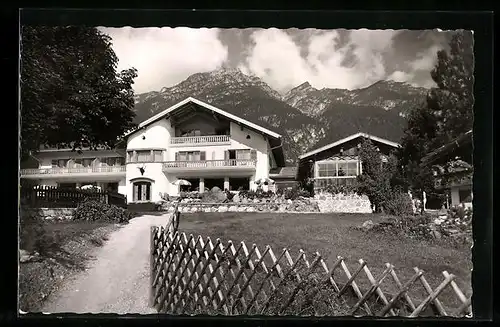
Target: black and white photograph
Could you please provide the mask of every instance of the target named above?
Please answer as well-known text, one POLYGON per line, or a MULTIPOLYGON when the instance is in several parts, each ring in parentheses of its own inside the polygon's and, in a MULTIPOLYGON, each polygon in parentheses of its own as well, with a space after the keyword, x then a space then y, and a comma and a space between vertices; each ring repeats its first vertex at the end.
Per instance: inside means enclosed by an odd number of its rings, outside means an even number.
POLYGON ((474 30, 353 29, 138 27, 20 25, 20 204, 18 312, 22 313, 88 313, 253 316, 441 317, 472 318, 473 127, 474 117, 474 30))

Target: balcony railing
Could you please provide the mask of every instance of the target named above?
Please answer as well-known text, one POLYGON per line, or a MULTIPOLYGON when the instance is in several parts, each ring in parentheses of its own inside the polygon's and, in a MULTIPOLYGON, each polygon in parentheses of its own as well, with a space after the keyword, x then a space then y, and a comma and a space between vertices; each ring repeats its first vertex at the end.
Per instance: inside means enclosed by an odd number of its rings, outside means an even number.
POLYGON ((230 136, 228 135, 209 135, 207 136, 199 136, 179 137, 175 137, 171 138, 170 144, 175 145, 205 144, 216 143, 226 143, 230 142, 230 136))
POLYGON ((163 164, 163 169, 180 168, 206 168, 229 167, 255 167, 257 161, 248 159, 231 159, 227 160, 216 160, 194 161, 168 161, 163 164))
POLYGON ((92 173, 103 173, 126 172, 126 166, 122 165, 120 166, 94 167, 84 167, 62 168, 48 168, 26 169, 21 169, 21 175, 33 175, 46 174, 50 175, 63 174, 69 174, 92 173))

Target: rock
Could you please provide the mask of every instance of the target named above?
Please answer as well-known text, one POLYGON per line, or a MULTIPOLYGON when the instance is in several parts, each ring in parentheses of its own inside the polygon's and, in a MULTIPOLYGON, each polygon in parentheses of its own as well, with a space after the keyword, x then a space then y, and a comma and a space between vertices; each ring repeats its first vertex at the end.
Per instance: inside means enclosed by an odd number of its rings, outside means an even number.
POLYGON ((287 202, 288 204, 292 204, 293 201, 290 199, 288 199, 287 202))
MULTIPOLYGON (((254 207, 249 207, 245 210, 248 212, 255 212, 256 211, 254 207)), ((260 208, 259 207, 260 211, 264 210, 261 208, 260 208)))
POLYGON ((249 202, 250 201, 246 198, 242 198, 241 201, 241 203, 245 203, 245 204, 249 202))
POLYGON ((247 211, 247 207, 243 206, 238 206, 236 211, 240 212, 244 212, 247 211))
POLYGON ((364 222, 361 226, 362 229, 368 230, 374 227, 374 224, 372 220, 368 220, 364 222))
POLYGON ((192 206, 190 211, 194 213, 195 212, 199 212, 200 211, 200 207, 196 206, 192 206))
POLYGON ((203 212, 211 212, 211 208, 209 207, 204 207, 203 210, 203 212))
POLYGON ((260 200, 256 198, 253 200, 253 203, 260 203, 260 200))
POLYGON ((237 194, 235 195, 234 196, 232 200, 234 203, 239 203, 241 200, 240 196, 237 194))
POLYGON ((220 212, 228 212, 228 207, 226 206, 220 206, 217 211, 220 212))
POLYGON ((279 212, 285 212, 287 208, 286 205, 280 205, 278 209, 279 212))
POLYGON ((211 189, 211 192, 215 193, 220 192, 221 192, 221 189, 219 187, 215 186, 211 189))
POLYGON ((239 211, 237 206, 233 206, 235 205, 231 206, 228 208, 228 211, 233 212, 239 211))

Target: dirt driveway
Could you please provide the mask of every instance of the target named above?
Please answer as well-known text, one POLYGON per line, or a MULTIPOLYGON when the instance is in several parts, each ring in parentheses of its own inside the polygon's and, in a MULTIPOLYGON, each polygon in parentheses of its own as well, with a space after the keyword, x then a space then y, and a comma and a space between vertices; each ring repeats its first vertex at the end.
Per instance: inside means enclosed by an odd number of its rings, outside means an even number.
POLYGON ((88 269, 72 278, 56 293, 48 299, 43 309, 45 313, 115 313, 119 314, 132 313, 147 314, 156 312, 148 306, 149 261, 150 225, 166 225, 170 218, 170 213, 159 216, 145 215, 132 219, 130 223, 110 235, 109 239, 95 254, 95 259, 89 263, 88 269))

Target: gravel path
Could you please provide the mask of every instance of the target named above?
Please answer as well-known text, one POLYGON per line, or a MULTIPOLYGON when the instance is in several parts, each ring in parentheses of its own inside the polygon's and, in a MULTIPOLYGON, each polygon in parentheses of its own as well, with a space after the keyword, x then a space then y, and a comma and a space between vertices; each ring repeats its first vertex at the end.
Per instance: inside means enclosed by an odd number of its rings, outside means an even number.
POLYGON ((148 314, 156 312, 148 306, 149 261, 150 225, 166 225, 170 218, 170 213, 159 216, 146 215, 132 219, 129 223, 109 236, 109 240, 95 254, 96 258, 90 265, 88 269, 71 279, 55 294, 49 298, 43 308, 43 312, 50 313, 115 313, 120 314, 131 313, 148 314))

